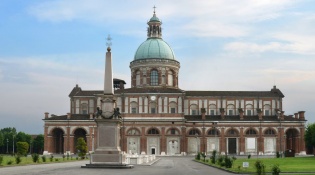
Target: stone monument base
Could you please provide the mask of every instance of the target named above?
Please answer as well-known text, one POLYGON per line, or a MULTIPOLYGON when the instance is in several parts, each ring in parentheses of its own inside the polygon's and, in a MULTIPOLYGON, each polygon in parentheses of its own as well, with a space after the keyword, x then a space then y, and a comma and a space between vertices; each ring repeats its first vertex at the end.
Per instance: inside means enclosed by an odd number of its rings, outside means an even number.
POLYGON ((81 166, 81 168, 100 168, 115 169, 130 169, 134 167, 133 165, 123 164, 86 164, 85 166, 81 166))

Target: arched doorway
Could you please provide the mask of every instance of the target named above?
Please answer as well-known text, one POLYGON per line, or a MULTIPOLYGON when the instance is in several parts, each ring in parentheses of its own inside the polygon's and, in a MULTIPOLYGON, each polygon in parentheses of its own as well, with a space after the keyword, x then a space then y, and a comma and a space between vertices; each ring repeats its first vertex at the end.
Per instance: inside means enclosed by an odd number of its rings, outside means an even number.
POLYGON ((295 129, 288 129, 286 132, 285 136, 285 140, 284 151, 287 150, 294 150, 295 152, 299 151, 298 147, 299 143, 298 139, 299 135, 298 131, 295 129))
POLYGON ((84 139, 87 144, 86 134, 87 134, 85 130, 81 128, 79 128, 75 130, 74 133, 74 149, 73 149, 75 154, 76 152, 77 154, 76 146, 78 138, 83 137, 81 138, 85 138, 84 139))
POLYGON ((64 153, 64 134, 63 130, 59 128, 55 128, 52 132, 53 142, 53 149, 53 153, 62 154, 64 153))

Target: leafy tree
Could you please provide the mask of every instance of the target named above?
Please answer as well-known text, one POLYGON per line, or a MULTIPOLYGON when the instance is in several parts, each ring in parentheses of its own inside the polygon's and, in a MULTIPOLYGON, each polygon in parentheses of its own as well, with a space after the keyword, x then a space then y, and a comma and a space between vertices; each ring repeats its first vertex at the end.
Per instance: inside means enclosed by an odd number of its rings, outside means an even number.
POLYGON ((4 144, 4 137, 1 131, 0 134, 0 146, 3 146, 4 144))
POLYGON ((83 160, 87 152, 87 145, 84 139, 85 138, 79 137, 81 138, 78 138, 76 146, 76 148, 78 151, 79 152, 78 154, 79 158, 80 156, 83 160))
POLYGON ((33 141, 33 152, 35 153, 39 153, 40 155, 43 151, 44 147, 44 135, 41 134, 37 136, 33 141))
POLYGON ((2 153, 6 153, 7 147, 6 147, 7 145, 6 144, 8 140, 8 144, 9 152, 12 152, 13 148, 13 137, 14 139, 14 143, 16 143, 16 141, 15 136, 17 135, 16 130, 13 126, 13 128, 9 127, 5 128, 4 128, 0 130, 0 132, 1 132, 3 136, 3 140, 4 144, 2 145, 1 150, 2 153))
POLYGON ((17 142, 17 151, 18 155, 22 155, 26 156, 28 151, 29 145, 27 142, 17 142))
POLYGON ((311 124, 309 124, 306 129, 305 134, 305 135, 304 139, 307 146, 312 147, 314 148, 315 146, 315 123, 311 124))
POLYGON ((16 141, 19 142, 26 142, 30 145, 32 137, 31 139, 31 135, 27 134, 23 132, 18 132, 18 134, 16 136, 16 141))

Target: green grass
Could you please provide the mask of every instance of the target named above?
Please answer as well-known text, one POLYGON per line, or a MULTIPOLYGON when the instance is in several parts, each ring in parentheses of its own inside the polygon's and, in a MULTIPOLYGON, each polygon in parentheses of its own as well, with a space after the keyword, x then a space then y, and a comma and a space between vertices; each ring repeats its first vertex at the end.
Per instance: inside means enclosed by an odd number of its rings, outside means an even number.
MULTIPOLYGON (((42 155, 40 155, 39 159, 39 163, 34 163, 31 156, 26 157, 22 156, 21 159, 22 161, 18 164, 16 164, 15 158, 14 156, 2 155, 0 156, 3 156, 3 160, 1 164, 0 163, 0 167, 9 166, 17 166, 21 165, 36 164, 51 163, 57 163, 73 161, 79 161, 74 157, 73 156, 72 160, 70 156, 67 160, 67 157, 63 158, 56 158, 54 157, 52 162, 50 160, 50 156, 46 156, 46 162, 43 162, 42 159, 42 155), (10 161, 12 161, 12 164, 10 165, 8 165, 9 160, 10 161), (58 161, 55 160, 58 159, 58 161)), ((81 160, 80 158, 79 160, 81 160)))
MULTIPOLYGON (((261 159, 251 158, 252 159, 242 158, 238 159, 233 163, 233 167, 227 170, 229 170, 235 172, 239 172, 238 166, 240 166, 240 172, 247 173, 245 172, 251 173, 256 172, 255 166, 254 165, 256 161, 256 160, 260 160, 264 163, 266 168, 265 169, 266 172, 271 172, 271 169, 273 165, 278 164, 280 168, 281 172, 310 172, 315 172, 315 157, 311 156, 313 157, 303 157, 283 158, 259 158, 261 159), (242 168, 243 162, 249 162, 249 167, 247 168, 242 168)), ((220 167, 219 165, 215 165, 215 166, 220 167)), ((211 162, 210 165, 212 165, 211 162)))

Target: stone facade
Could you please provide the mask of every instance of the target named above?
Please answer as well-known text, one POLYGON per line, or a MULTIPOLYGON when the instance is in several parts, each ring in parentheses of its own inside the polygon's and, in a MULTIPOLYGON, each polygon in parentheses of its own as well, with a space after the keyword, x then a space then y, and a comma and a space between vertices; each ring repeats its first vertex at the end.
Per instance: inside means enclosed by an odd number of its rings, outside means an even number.
MULTIPOLYGON (((115 104, 120 110, 122 118, 120 133, 121 138, 120 143, 122 151, 133 154, 176 155, 196 154, 198 152, 206 152, 210 154, 214 149, 223 154, 235 154, 239 155, 250 154, 274 154, 278 151, 282 152, 290 148, 299 154, 305 154, 304 134, 305 130, 305 121, 304 111, 297 112, 293 115, 284 115, 283 102, 284 95, 275 85, 271 90, 263 91, 188 91, 180 89, 178 80, 180 64, 177 60, 173 59, 174 55, 170 48, 164 50, 158 45, 148 45, 156 43, 164 43, 164 47, 168 46, 162 39, 161 23, 155 14, 148 23, 148 42, 141 45, 138 50, 134 60, 130 62, 131 76, 131 88, 124 88, 124 80, 114 79, 113 83, 115 104), (148 58, 140 57, 148 54, 148 58), (149 58, 150 54, 155 56, 149 58)), ((46 114, 44 119, 45 125, 44 133, 45 137, 45 154, 54 153, 60 153, 69 154, 76 153, 75 147, 76 139, 82 137, 87 141, 89 151, 95 152, 97 133, 95 118, 97 107, 101 107, 101 101, 104 94, 102 90, 96 91, 82 90, 77 84, 69 94, 70 100, 69 114, 58 116, 46 114)))

